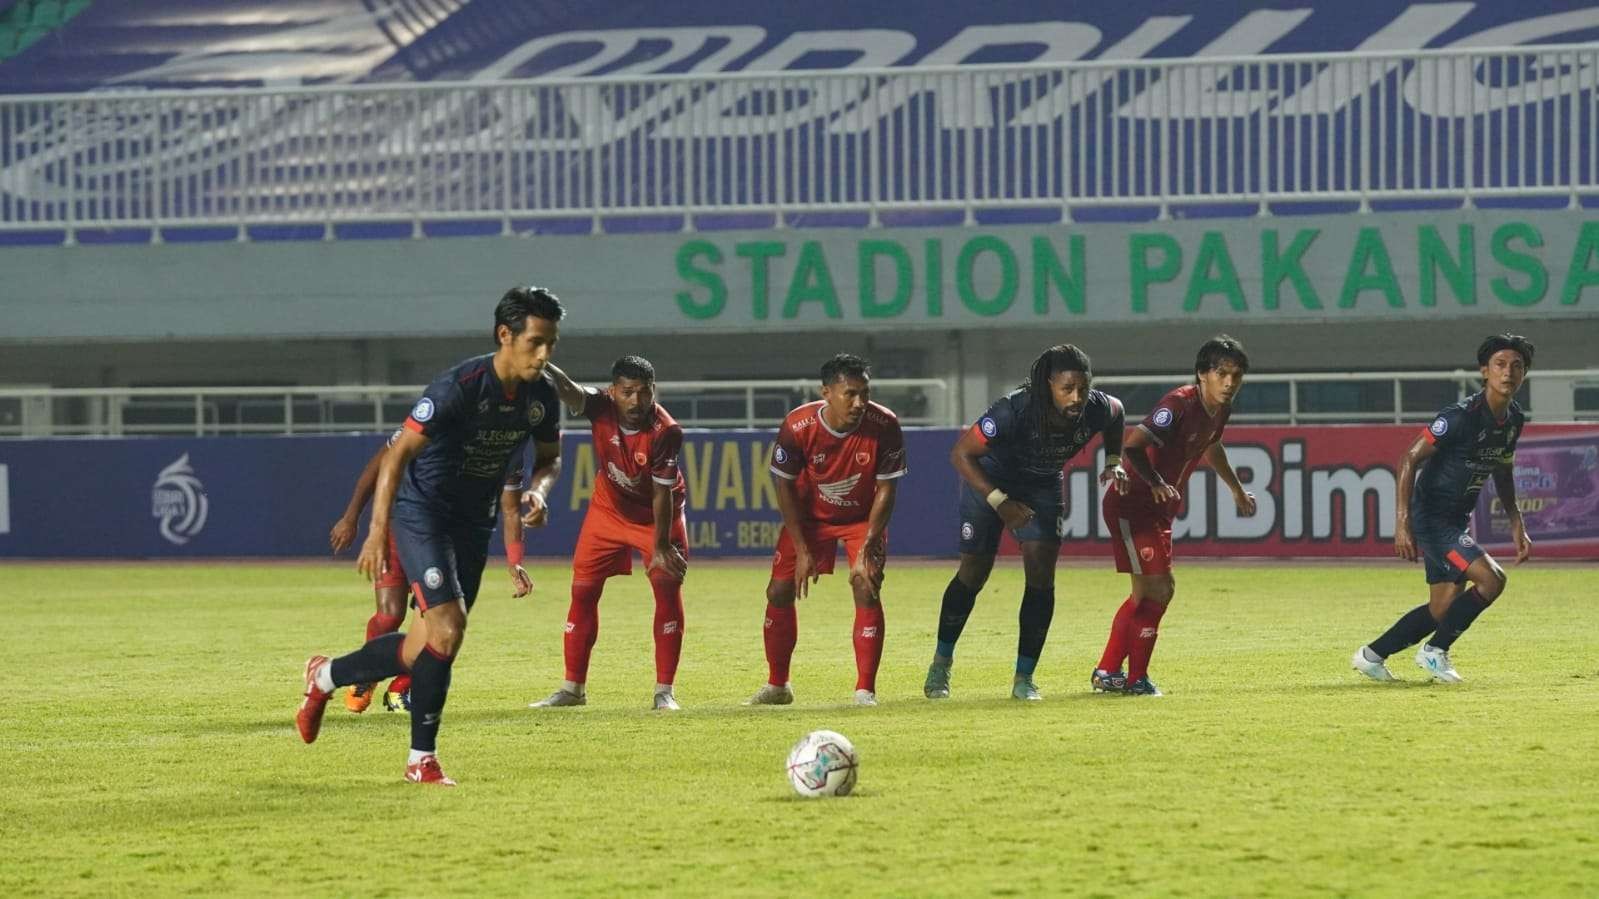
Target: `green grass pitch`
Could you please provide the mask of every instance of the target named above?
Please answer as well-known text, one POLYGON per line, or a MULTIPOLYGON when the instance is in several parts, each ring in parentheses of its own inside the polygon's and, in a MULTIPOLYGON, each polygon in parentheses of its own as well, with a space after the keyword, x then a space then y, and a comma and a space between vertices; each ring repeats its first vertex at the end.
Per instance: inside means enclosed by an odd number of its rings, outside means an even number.
POLYGON ((653 713, 649 589, 641 576, 610 581, 585 709, 527 710, 558 683, 568 575, 555 563, 536 566, 534 597, 513 601, 502 569, 492 566, 455 674, 440 747, 454 791, 402 783, 407 719, 375 710, 355 717, 335 698, 317 745, 301 745, 291 724, 306 656, 355 648, 370 610, 370 590, 345 564, 9 565, 1 605, 10 624, 0 718, 7 785, 0 793, 0 885, 7 895, 736 895, 1413 896, 1599 896, 1599 614, 1592 567, 1528 565, 1512 570, 1508 592, 1454 648, 1463 686, 1426 685, 1407 653, 1391 661, 1403 684, 1369 684, 1348 669, 1348 655, 1424 595, 1419 569, 1396 562, 1315 566, 1186 564, 1152 669, 1163 699, 1093 696, 1086 681, 1126 582, 1106 565, 1062 567, 1052 635, 1037 677, 1046 702, 1026 705, 1007 699, 1021 581, 1015 560, 1000 563, 958 651, 951 701, 931 703, 920 694, 948 563, 893 562, 885 589, 887 636, 878 709, 854 709, 847 584, 834 575, 801 604, 793 708, 741 708, 765 677, 759 630, 765 569, 750 564, 699 564, 689 574, 680 714, 653 713), (826 726, 850 736, 862 756, 858 795, 820 802, 793 798, 781 770, 786 750, 804 732, 826 726))

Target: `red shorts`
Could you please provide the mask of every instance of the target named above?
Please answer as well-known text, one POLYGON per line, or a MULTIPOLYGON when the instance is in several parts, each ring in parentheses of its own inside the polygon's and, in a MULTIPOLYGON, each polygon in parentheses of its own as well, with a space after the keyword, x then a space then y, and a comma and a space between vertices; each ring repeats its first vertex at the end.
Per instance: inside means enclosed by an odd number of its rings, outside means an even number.
POLYGON ((1126 504, 1115 502, 1117 495, 1113 491, 1108 493, 1102 507, 1104 519, 1109 529, 1118 572, 1139 575, 1164 575, 1172 572, 1172 516, 1164 511, 1144 504, 1126 504))
MULTIPOLYGON (((591 501, 576 543, 572 569, 574 583, 600 581, 615 575, 630 575, 632 571, 632 554, 635 550, 642 555, 647 566, 655 547, 655 523, 637 523, 623 517, 601 501, 591 501)), ((678 508, 671 529, 671 541, 686 558, 689 552, 684 511, 678 508)))
POLYGON ((383 589, 398 588, 404 590, 410 585, 399 556, 391 527, 388 541, 386 570, 380 572, 373 582, 374 589, 383 589))
MULTIPOLYGON (((843 542, 848 562, 852 566, 863 543, 868 527, 867 521, 845 524, 827 524, 808 522, 801 526, 818 574, 831 574, 834 570, 838 541, 843 542)), ((772 580, 783 581, 794 579, 796 564, 793 542, 786 528, 781 531, 774 557, 771 573, 772 580)))

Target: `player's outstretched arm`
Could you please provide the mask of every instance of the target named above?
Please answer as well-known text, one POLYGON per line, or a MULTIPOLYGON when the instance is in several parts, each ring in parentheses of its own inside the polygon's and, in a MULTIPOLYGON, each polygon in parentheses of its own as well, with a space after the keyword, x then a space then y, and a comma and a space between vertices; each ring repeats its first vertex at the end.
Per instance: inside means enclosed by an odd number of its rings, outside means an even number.
POLYGON ((654 530, 654 548, 648 567, 652 570, 659 569, 680 581, 686 576, 687 560, 671 539, 675 508, 672 485, 665 485, 653 481, 652 507, 654 530))
POLYGON ((545 369, 549 374, 561 401, 572 415, 579 416, 583 414, 586 398, 586 390, 570 378, 559 367, 552 363, 546 363, 545 369))
POLYGON ((542 527, 547 523, 548 517, 547 497, 562 470, 559 442, 535 442, 535 462, 527 490, 522 493, 520 501, 529 508, 522 516, 522 524, 527 527, 542 527))
POLYGON ((374 493, 371 524, 357 561, 357 569, 371 581, 386 570, 391 510, 401 476, 409 464, 428 443, 428 438, 413 430, 407 429, 402 431, 382 456, 374 493))
POLYGON ((1499 499, 1508 517, 1516 550, 1516 564, 1520 564, 1530 557, 1532 546, 1517 499, 1513 471, 1513 464, 1508 462, 1495 467, 1493 477, 1499 499))
POLYGON ((977 460, 989 452, 988 446, 977 436, 978 430, 972 427, 962 434, 951 451, 950 462, 960 476, 976 493, 986 498, 1009 530, 1014 530, 1023 527, 1033 519, 1035 512, 1030 506, 1010 498, 987 477, 977 460))
POLYGON ((1223 444, 1218 440, 1211 443, 1206 449, 1205 453, 1207 462, 1231 491, 1239 515, 1252 516, 1256 510, 1256 499, 1253 494, 1246 491, 1243 487, 1230 463, 1223 444))
POLYGON ((387 450, 386 446, 381 448, 369 459, 358 478, 354 490, 345 510, 330 530, 330 547, 335 554, 343 551, 353 544, 356 533, 359 516, 372 497, 382 460, 387 450))
POLYGON ((1125 431, 1122 461, 1124 465, 1130 466, 1151 489, 1154 499, 1158 502, 1174 502, 1180 499, 1180 490, 1175 486, 1167 483, 1151 464, 1146 450, 1152 439, 1148 432, 1139 426, 1125 431))
POLYGON ((773 477, 778 506, 783 522, 784 528, 794 547, 795 557, 795 568, 794 579, 796 600, 806 598, 809 585, 819 580, 802 525, 803 518, 795 482, 785 477, 773 477))
POLYGON ((868 516, 868 527, 851 572, 851 583, 863 581, 869 585, 874 596, 879 593, 884 577, 886 561, 886 530, 896 502, 899 479, 883 479, 877 481, 872 504, 868 516))
POLYGON ((1400 558, 1414 562, 1418 556, 1411 530, 1410 519, 1410 500, 1418 466, 1436 453, 1436 447, 1424 437, 1417 437, 1407 449, 1400 461, 1396 484, 1395 553, 1400 558))

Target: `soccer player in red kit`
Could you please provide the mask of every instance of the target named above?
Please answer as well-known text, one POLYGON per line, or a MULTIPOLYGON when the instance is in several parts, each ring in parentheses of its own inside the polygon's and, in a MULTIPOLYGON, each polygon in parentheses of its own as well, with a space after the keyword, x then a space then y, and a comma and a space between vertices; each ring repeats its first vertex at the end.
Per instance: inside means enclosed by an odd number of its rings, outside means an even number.
POLYGON ((905 446, 897 417, 885 407, 870 400, 870 366, 860 357, 840 353, 821 366, 821 399, 801 406, 787 414, 774 443, 771 467, 783 523, 767 589, 763 636, 770 679, 746 704, 786 705, 794 701, 788 673, 797 638, 796 600, 805 598, 809 586, 834 569, 838 542, 842 541, 848 558, 855 609, 853 640, 858 675, 854 697, 856 705, 876 706, 876 676, 882 654, 884 619, 879 596, 886 562, 886 530, 894 505, 898 480, 907 473, 905 446))
POLYGON ((1141 423, 1127 431, 1122 461, 1136 476, 1126 495, 1109 490, 1102 503, 1103 516, 1110 530, 1118 570, 1131 576, 1131 594, 1115 614, 1105 652, 1090 678, 1094 690, 1153 696, 1162 695, 1147 674, 1161 619, 1175 592, 1172 571, 1172 522, 1181 505, 1181 489, 1202 457, 1230 489, 1240 515, 1254 515, 1255 497, 1244 490, 1228 460, 1220 439, 1250 363, 1241 343, 1228 335, 1217 335, 1200 347, 1195 364, 1195 382, 1170 391, 1141 423), (1129 664, 1125 675, 1120 670, 1124 658, 1129 664))
POLYGON ((547 367, 563 403, 573 413, 589 419, 599 476, 578 539, 573 562, 572 598, 564 636, 565 680, 550 697, 532 704, 536 708, 586 705, 586 678, 599 627, 598 606, 606 579, 614 575, 630 575, 634 550, 647 560, 646 571, 655 597, 654 635, 657 678, 652 701, 655 710, 679 710, 673 687, 684 631, 682 585, 687 568, 688 543, 684 511, 686 491, 678 460, 684 437, 680 426, 655 399, 655 372, 648 360, 630 354, 613 363, 611 386, 605 391, 581 387, 553 365, 547 367))

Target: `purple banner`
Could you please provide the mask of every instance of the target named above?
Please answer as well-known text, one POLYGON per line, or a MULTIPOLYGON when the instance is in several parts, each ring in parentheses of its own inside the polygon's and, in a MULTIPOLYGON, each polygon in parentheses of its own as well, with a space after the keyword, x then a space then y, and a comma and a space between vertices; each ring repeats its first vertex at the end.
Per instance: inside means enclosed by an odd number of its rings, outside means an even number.
MULTIPOLYGON (((1542 429, 1532 425, 1518 443, 1514 467, 1517 500, 1530 534, 1535 539, 1534 554, 1540 557, 1599 558, 1599 429, 1542 429)), ((1476 541, 1492 549, 1508 548, 1511 542, 1508 518, 1491 479, 1483 488, 1473 518, 1476 541)))

